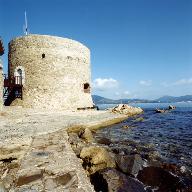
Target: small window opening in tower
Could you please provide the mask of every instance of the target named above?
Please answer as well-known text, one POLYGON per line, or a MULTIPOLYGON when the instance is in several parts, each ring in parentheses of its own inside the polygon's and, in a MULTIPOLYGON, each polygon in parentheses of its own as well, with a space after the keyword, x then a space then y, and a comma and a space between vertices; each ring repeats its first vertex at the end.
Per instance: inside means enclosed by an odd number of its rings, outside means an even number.
POLYGON ((89 83, 84 83, 86 84, 83 84, 84 89, 84 93, 90 93, 90 87, 89 83))
POLYGON ((43 58, 45 58, 45 54, 43 52, 42 57, 43 58))

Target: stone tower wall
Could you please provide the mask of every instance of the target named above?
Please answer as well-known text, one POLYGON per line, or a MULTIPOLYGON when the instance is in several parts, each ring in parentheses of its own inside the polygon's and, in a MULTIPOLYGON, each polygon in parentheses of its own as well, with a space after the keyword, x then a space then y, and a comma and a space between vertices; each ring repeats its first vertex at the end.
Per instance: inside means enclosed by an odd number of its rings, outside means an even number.
POLYGON ((3 95, 4 82, 3 75, 3 66, 0 58, 0 110, 2 110, 4 104, 3 95))
POLYGON ((88 48, 76 41, 70 39, 52 36, 42 35, 27 35, 29 36, 20 37, 13 40, 9 43, 9 75, 14 76, 16 70, 22 69, 23 79, 23 100, 17 99, 12 102, 12 105, 21 105, 24 107, 46 108, 65 109, 73 109, 91 107, 93 106, 92 98, 90 93, 84 93, 84 83, 91 83, 90 64, 90 52, 88 48))

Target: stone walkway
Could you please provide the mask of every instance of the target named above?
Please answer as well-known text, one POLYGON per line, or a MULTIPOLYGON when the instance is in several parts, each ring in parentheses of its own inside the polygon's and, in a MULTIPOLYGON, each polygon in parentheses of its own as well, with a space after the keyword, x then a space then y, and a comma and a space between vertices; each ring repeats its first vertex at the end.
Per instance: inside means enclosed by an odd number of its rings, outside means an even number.
POLYGON ((58 191, 75 192, 89 192, 94 191, 93 187, 90 184, 89 180, 86 175, 81 164, 80 159, 77 159, 76 156, 72 150, 70 144, 65 140, 68 140, 68 134, 64 131, 57 131, 57 132, 49 134, 38 136, 34 138, 30 147, 29 150, 21 161, 19 166, 16 171, 16 174, 8 177, 3 181, 8 185, 8 180, 11 181, 10 177, 15 179, 10 183, 10 190, 17 192, 32 192, 49 191, 54 192, 58 191))
POLYGON ((76 126, 98 127, 106 122, 122 120, 125 116, 112 114, 108 112, 101 111, 73 112, 54 112, 50 111, 48 112, 19 109, 9 109, 4 112, 1 112, 0 117, 0 192, 10 191, 11 192, 49 192, 47 191, 56 192, 90 192, 94 191, 93 187, 90 182, 82 166, 81 160, 77 158, 68 141, 68 136, 67 131, 69 127, 76 126))

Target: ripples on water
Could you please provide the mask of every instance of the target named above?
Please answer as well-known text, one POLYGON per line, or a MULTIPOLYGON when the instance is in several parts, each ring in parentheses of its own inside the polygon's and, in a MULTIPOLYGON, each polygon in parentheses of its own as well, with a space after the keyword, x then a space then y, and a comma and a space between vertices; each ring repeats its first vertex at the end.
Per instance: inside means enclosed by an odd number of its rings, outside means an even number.
MULTIPOLYGON (((163 160, 170 163, 174 163, 185 166, 192 170, 192 104, 185 103, 181 104, 172 104, 178 107, 176 109, 166 113, 155 113, 155 108, 166 108, 170 104, 137 104, 137 106, 140 106, 144 109, 145 113, 136 117, 130 118, 119 124, 114 125, 109 128, 103 129, 98 131, 96 137, 104 136, 109 138, 114 141, 118 141, 129 140, 135 141, 141 145, 153 145, 160 154, 163 160), (121 128, 123 125, 127 125, 130 127, 127 129, 121 128)), ((110 106, 100 106, 100 108, 106 108, 110 106)))

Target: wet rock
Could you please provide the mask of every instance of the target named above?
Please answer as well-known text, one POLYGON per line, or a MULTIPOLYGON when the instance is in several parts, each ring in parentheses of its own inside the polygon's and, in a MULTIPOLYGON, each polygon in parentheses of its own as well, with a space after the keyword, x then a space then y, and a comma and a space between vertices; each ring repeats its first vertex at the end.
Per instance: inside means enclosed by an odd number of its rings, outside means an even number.
POLYGON ((147 167, 140 171, 137 177, 138 179, 146 185, 151 186, 158 189, 159 192, 170 191, 185 191, 189 189, 189 186, 186 186, 185 182, 179 178, 179 177, 164 169, 160 167, 154 167, 150 166, 152 167, 147 167))
POLYGON ((175 188, 178 192, 179 190, 183 192, 192 192, 192 179, 191 178, 181 177, 180 181, 175 188))
POLYGON ((129 146, 125 147, 121 146, 119 147, 111 147, 112 152, 116 154, 125 155, 130 155, 131 152, 132 154, 132 147, 129 146))
POLYGON ((155 112, 158 113, 165 113, 167 111, 163 109, 156 109, 155 112))
POLYGON ((171 171, 172 173, 176 173, 178 170, 178 166, 177 168, 176 164, 163 163, 161 166, 164 170, 171 171))
POLYGON ((133 107, 126 104, 120 104, 115 107, 111 109, 109 109, 110 111, 114 113, 118 113, 128 115, 130 116, 139 114, 143 112, 143 110, 139 107, 133 107))
POLYGON ((122 128, 127 129, 130 127, 127 125, 123 125, 122 128))
POLYGON ((100 191, 105 192, 125 191, 132 192, 145 192, 143 184, 137 180, 131 177, 129 177, 113 168, 108 168, 101 171, 94 173, 96 174, 91 175, 91 179, 92 185, 93 183, 95 187, 95 191, 98 192, 100 191))
POLYGON ((97 142, 97 143, 107 145, 109 145, 113 142, 109 139, 104 137, 102 138, 100 138, 97 142))
POLYGON ((134 176, 138 174, 138 172, 142 169, 144 162, 141 157, 140 155, 136 154, 134 155, 116 155, 116 158, 115 158, 117 166, 122 172, 127 173, 134 176))
POLYGON ((83 165, 86 170, 91 174, 92 174, 99 170, 109 167, 115 167, 115 162, 113 157, 112 156, 105 148, 96 146, 90 146, 88 147, 84 147, 81 152, 80 155, 80 156, 83 160, 84 161, 83 165))
POLYGON ((86 143, 82 140, 79 138, 78 134, 74 133, 70 133, 69 136, 69 143, 70 143, 73 150, 77 156, 79 156, 82 149, 82 148, 86 146, 86 143))
POLYGON ((180 168, 180 172, 183 173, 187 172, 186 171, 186 167, 185 166, 181 166, 180 168))
POLYGON ((79 137, 83 139, 88 143, 95 141, 94 140, 91 130, 89 128, 85 128, 85 129, 79 132, 79 137))
POLYGON ((170 110, 176 109, 176 107, 172 105, 169 105, 168 108, 170 110))
POLYGON ((90 180, 92 185, 93 185, 96 192, 106 192, 110 191, 108 189, 108 184, 106 180, 104 179, 103 175, 98 172, 93 173, 95 174, 90 175, 90 180))
POLYGON ((148 154, 148 159, 151 160, 159 160, 160 159, 160 155, 158 151, 150 151, 148 154))

